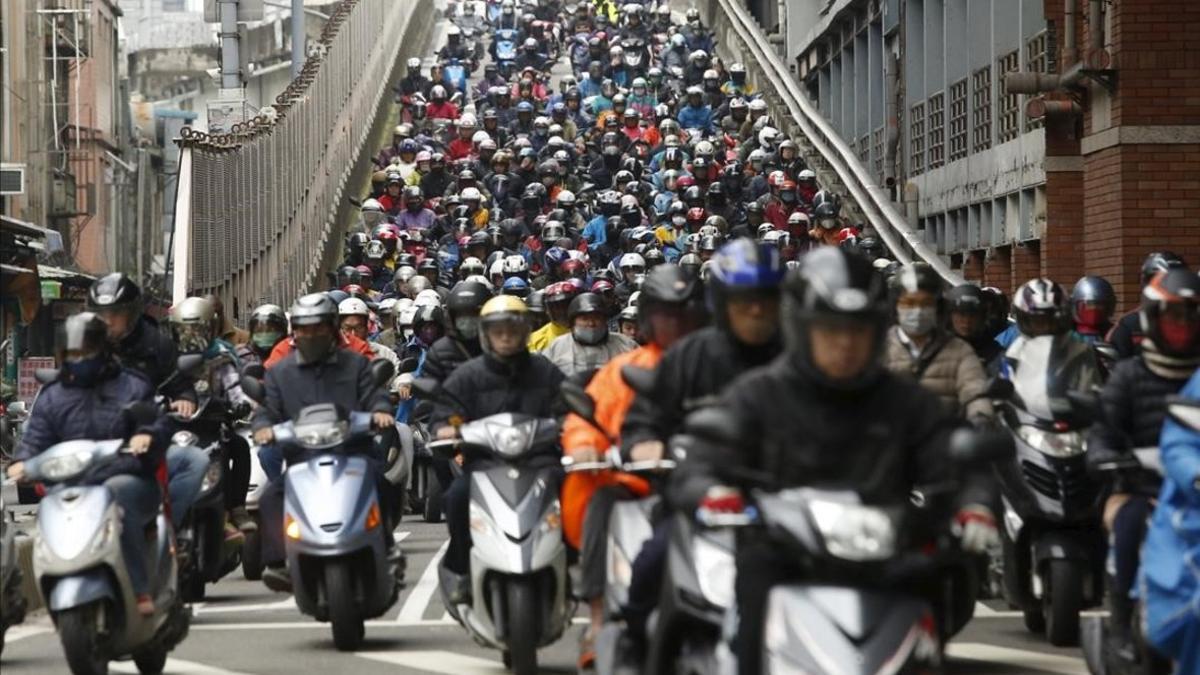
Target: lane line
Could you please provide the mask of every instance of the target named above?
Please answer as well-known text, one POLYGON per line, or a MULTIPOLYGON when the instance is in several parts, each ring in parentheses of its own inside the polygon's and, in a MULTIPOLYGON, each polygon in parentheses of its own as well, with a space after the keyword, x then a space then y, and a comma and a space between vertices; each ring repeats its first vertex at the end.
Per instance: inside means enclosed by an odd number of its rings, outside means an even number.
POLYGON ((417 583, 407 597, 397 617, 396 622, 402 624, 422 620, 426 608, 430 603, 438 585, 438 567, 450 543, 447 539, 435 553, 423 572, 417 583))
MULTIPOLYGON (((251 675, 238 671, 232 671, 195 662, 172 658, 168 658, 164 668, 165 673, 192 675, 251 675)), ((111 671, 123 673, 139 673, 136 665, 131 661, 112 661, 109 665, 111 671)))
POLYGON ((997 664, 1007 664, 1036 669, 1041 671, 1066 675, 1087 675, 1088 671, 1082 658, 1076 658, 980 643, 952 643, 947 646, 946 655, 953 658, 997 664))
MULTIPOLYGON (((198 624, 192 624, 188 630, 195 631, 210 631, 214 632, 233 631, 311 629, 329 630, 329 624, 313 621, 277 622, 253 622, 198 624)), ((431 619, 403 623, 387 620, 367 620, 364 625, 369 628, 441 627, 456 625, 452 620, 431 619)))
POLYGON ((288 609, 295 607, 294 598, 289 595, 285 599, 273 602, 245 604, 215 605, 200 607, 193 607, 193 614, 200 615, 223 613, 250 612, 262 612, 288 609))
POLYGON ((507 672, 501 662, 469 656, 447 651, 393 651, 389 652, 356 652, 354 656, 434 673, 440 673, 448 675, 497 675, 507 672))

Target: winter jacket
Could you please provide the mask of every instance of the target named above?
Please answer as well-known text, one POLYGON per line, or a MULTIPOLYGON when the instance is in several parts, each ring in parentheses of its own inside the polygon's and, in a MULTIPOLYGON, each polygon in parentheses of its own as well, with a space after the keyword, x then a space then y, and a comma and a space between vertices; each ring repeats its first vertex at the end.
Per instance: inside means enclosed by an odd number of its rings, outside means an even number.
POLYGON ((686 130, 695 128, 705 131, 712 131, 713 119, 711 107, 706 105, 698 106, 692 106, 688 105, 683 107, 677 115, 677 119, 681 128, 686 130))
POLYGON ((369 358, 345 349, 334 349, 327 357, 318 362, 303 363, 299 353, 291 353, 267 370, 265 379, 266 399, 256 410, 252 425, 254 431, 282 422, 295 419, 304 407, 324 403, 334 403, 346 411, 376 412, 391 413, 392 409, 385 388, 375 386, 372 377, 369 358))
POLYGON ((622 334, 610 332, 603 343, 595 345, 580 344, 570 332, 557 338, 541 353, 568 376, 593 371, 599 368, 617 355, 637 348, 636 342, 622 334))
POLYGON ((953 417, 961 415, 967 419, 982 417, 990 418, 993 414, 991 402, 986 398, 974 399, 987 389, 987 380, 981 364, 973 349, 963 340, 943 331, 938 331, 915 358, 910 351, 911 342, 899 327, 892 327, 887 334, 885 364, 891 372, 912 378, 939 398, 953 417))
POLYGON ((1135 355, 1137 347, 1144 337, 1141 327, 1139 313, 1136 309, 1121 316, 1109 332, 1106 339, 1113 347, 1121 359, 1128 358, 1135 355))
POLYGON ((570 333, 570 327, 562 326, 551 321, 535 331, 530 335, 528 342, 528 347, 531 352, 540 352, 546 349, 550 345, 552 341, 559 337, 570 333))
MULTIPOLYGON (((1200 433, 1169 418, 1164 425, 1159 443, 1165 475, 1163 484, 1141 554, 1142 565, 1139 571, 1139 592, 1145 603, 1146 637, 1163 655, 1175 660, 1179 673, 1200 673, 1200 433)), ((1180 392, 1186 399, 1200 400, 1200 373, 1196 373, 1180 392)))
MULTIPOLYGON (((340 348, 365 356, 369 359, 374 358, 374 353, 369 343, 360 339, 356 336, 339 332, 340 348)), ((265 368, 270 369, 280 362, 294 351, 294 339, 289 337, 276 344, 264 365, 265 368)))
POLYGON ((127 473, 152 478, 169 442, 171 427, 169 420, 160 414, 153 421, 136 424, 123 413, 127 405, 138 402, 152 402, 155 391, 150 381, 140 372, 120 367, 114 364, 108 370, 102 380, 92 387, 73 386, 61 380, 49 383, 40 390, 22 434, 15 458, 21 462, 40 454, 52 446, 65 441, 85 439, 94 440, 127 439, 139 433, 150 433, 154 439, 150 451, 140 456, 124 455, 89 475, 87 482, 97 484, 114 475, 127 473))
POLYGON ((461 341, 452 336, 448 335, 437 339, 427 352, 426 358, 421 374, 442 383, 451 373, 468 360, 480 355, 482 350, 477 340, 461 341))
POLYGON ((754 367, 769 363, 779 353, 780 345, 776 343, 758 347, 747 346, 737 341, 726 331, 714 326, 709 326, 688 335, 666 351, 655 374, 653 390, 650 396, 638 394, 626 415, 621 434, 623 453, 627 454, 634 444, 647 440, 666 441, 671 435, 679 431, 687 414, 699 408, 714 405, 723 389, 740 374, 754 367))
MULTIPOLYGON (((740 440, 735 447, 716 447, 700 442, 688 451, 688 460, 673 475, 669 495, 675 508, 691 513, 710 486, 721 484, 742 486, 746 483, 733 470, 756 472, 771 483, 768 489, 801 486, 817 486, 855 490, 866 503, 905 504, 915 486, 941 483, 949 477, 948 439, 957 423, 931 392, 904 377, 882 369, 869 382, 850 390, 828 386, 818 376, 786 355, 741 377, 723 391, 718 406, 730 420, 732 436, 740 440)), ((989 504, 991 496, 982 480, 960 498, 966 503, 989 504)))
MULTIPOLYGON (((140 372, 155 387, 160 387, 176 371, 177 351, 176 346, 169 336, 161 330, 158 323, 148 316, 143 315, 128 334, 120 340, 115 349, 115 357, 123 368, 140 372)), ((162 393, 172 400, 195 400, 191 378, 177 377, 169 382, 162 393)))
MULTIPOLYGON (((608 448, 610 442, 606 434, 619 440, 623 421, 636 393, 624 381, 621 375, 621 368, 626 365, 652 370, 657 367, 662 358, 663 350, 652 343, 615 356, 594 375, 586 390, 596 403, 595 419, 604 430, 603 434, 575 414, 568 415, 563 425, 562 444, 564 454, 569 456, 582 449, 590 448, 602 453, 608 448)), ((649 494, 649 484, 642 478, 631 474, 613 471, 577 472, 567 474, 561 489, 564 537, 576 550, 581 547, 582 529, 588 503, 596 490, 609 485, 623 485, 637 495, 649 494)))

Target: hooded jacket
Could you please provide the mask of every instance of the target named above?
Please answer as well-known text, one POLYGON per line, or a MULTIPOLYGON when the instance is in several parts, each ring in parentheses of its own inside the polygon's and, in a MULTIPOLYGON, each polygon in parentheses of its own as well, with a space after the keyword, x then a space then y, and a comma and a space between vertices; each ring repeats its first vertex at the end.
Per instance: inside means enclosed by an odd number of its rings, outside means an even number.
POLYGON ((903 377, 909 377, 937 396, 952 416, 962 415, 967 419, 982 417, 991 418, 994 412, 990 399, 978 398, 987 388, 987 379, 980 361, 974 350, 964 341, 944 331, 937 331, 915 358, 909 348, 912 344, 897 326, 888 330, 885 362, 887 369, 903 377))
POLYGON ((637 348, 637 343, 626 336, 610 331, 602 343, 594 345, 583 344, 576 340, 573 334, 568 333, 553 340, 542 353, 548 359, 567 376, 595 370, 601 367, 614 357, 637 348))

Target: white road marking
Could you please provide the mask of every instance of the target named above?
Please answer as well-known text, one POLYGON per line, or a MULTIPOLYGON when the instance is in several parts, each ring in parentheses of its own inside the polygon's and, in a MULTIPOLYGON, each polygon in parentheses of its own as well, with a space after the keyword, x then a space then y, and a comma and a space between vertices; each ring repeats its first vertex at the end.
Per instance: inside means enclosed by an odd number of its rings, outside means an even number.
POLYGON ((284 610, 295 607, 294 597, 289 596, 286 598, 275 602, 244 604, 216 605, 210 605, 202 607, 193 607, 194 615, 200 615, 220 613, 253 612, 258 612, 284 610))
MULTIPOLYGON (((981 602, 977 602, 975 608, 975 614, 973 618, 981 620, 1023 618, 1023 612, 1016 610, 996 610, 989 607, 981 602)), ((1109 616, 1108 610, 1097 610, 1084 611, 1080 613, 1080 617, 1100 617, 1105 618, 1109 616)))
POLYGON ((979 643, 952 643, 947 646, 946 653, 953 658, 993 663, 1010 664, 1065 675, 1087 675, 1087 668, 1082 658, 1075 658, 979 643))
POLYGON ((388 652, 356 652, 355 656, 434 673, 443 673, 449 675, 468 675, 499 674, 507 672, 501 662, 464 655, 447 651, 392 651, 388 652))
POLYGON ((47 633, 53 632, 53 626, 47 621, 43 624, 22 624, 8 628, 5 634, 5 639, 6 643, 12 643, 27 638, 47 633))
POLYGON ((446 540, 435 553, 405 601, 396 620, 400 624, 411 623, 422 619, 426 608, 429 604, 438 586, 438 567, 449 545, 449 540, 446 540))
MULTIPOLYGON (((254 622, 199 624, 191 624, 189 631, 213 631, 217 632, 228 631, 279 630, 314 629, 329 630, 329 624, 313 620, 309 621, 281 622, 254 622)), ((419 627, 435 627, 451 625, 456 625, 453 620, 447 621, 440 619, 431 619, 404 623, 382 620, 369 620, 364 623, 367 628, 396 628, 419 627)))
MULTIPOLYGON (((163 672, 191 675, 249 675, 241 672, 223 669, 195 662, 172 658, 168 658, 163 672)), ((115 661, 109 663, 111 671, 122 673, 139 673, 136 665, 131 661, 115 661)))

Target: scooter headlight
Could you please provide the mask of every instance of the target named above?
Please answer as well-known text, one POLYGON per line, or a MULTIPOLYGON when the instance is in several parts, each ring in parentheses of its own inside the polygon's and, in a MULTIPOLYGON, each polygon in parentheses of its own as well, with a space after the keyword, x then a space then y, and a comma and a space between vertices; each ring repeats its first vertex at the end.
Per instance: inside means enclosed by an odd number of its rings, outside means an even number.
POLYGON ((489 424, 486 429, 493 445, 498 454, 510 458, 518 456, 528 448, 531 438, 532 427, 528 422, 512 426, 507 426, 496 424, 489 424))
POLYGON ((92 453, 90 449, 74 453, 61 455, 44 460, 38 468, 38 474, 48 482, 61 482, 74 477, 80 473, 88 466, 92 453))
POLYGON ((824 540, 826 550, 832 555, 846 560, 857 561, 882 560, 894 556, 896 548, 896 530, 891 516, 883 510, 876 507, 825 500, 813 500, 808 507, 814 524, 824 540))
POLYGON ((180 430, 173 434, 171 440, 172 445, 180 447, 194 446, 198 446, 199 442, 199 438, 195 433, 185 430, 180 430))
POLYGON ((1046 430, 1030 425, 1022 425, 1017 427, 1017 433, 1021 440, 1030 446, 1047 455, 1055 457, 1071 457, 1085 453, 1086 447, 1083 435, 1077 431, 1070 431, 1058 433, 1046 430))
POLYGON ((323 449, 341 444, 345 439, 348 427, 345 420, 332 425, 324 423, 301 425, 295 426, 294 431, 297 442, 305 448, 314 449, 323 449))

